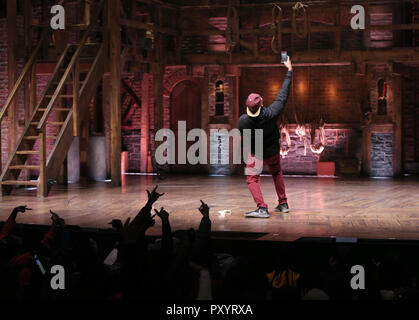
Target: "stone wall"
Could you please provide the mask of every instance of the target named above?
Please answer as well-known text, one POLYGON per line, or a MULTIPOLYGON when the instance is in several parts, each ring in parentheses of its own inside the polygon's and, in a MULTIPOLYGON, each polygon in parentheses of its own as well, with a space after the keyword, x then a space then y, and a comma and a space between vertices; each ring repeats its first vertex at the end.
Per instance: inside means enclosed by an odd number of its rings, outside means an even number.
MULTIPOLYGON (((306 149, 304 145, 304 138, 302 141, 295 133, 295 129, 290 129, 291 149, 287 155, 281 159, 281 166, 285 174, 305 174, 312 175, 317 174, 317 165, 318 161, 333 162, 337 164, 337 169, 339 169, 338 162, 346 160, 350 160, 355 163, 359 163, 361 158, 362 140, 362 134, 359 130, 340 128, 338 129, 326 128, 325 132, 326 142, 325 149, 320 155, 313 153, 310 149, 310 133, 306 131, 306 149)), ((281 144, 285 147, 283 140, 281 144)))
POLYGON ((393 177, 393 161, 392 157, 393 153, 393 133, 371 133, 371 177, 393 177))

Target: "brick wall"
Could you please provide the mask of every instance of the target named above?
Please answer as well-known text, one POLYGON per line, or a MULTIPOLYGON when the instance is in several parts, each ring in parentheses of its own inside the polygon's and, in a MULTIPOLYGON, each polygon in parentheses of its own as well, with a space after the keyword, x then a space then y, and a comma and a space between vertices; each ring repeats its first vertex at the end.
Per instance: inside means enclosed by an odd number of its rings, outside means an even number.
MULTIPOLYGON (((293 80, 287 104, 284 113, 290 123, 295 122, 295 113, 304 115, 307 121, 317 120, 320 116, 328 123, 359 123, 361 119, 361 115, 359 109, 359 101, 357 101, 358 87, 357 77, 355 75, 351 66, 344 65, 338 66, 295 67, 293 73, 293 80)), ((286 70, 284 67, 266 67, 262 68, 243 68, 240 80, 240 103, 241 113, 245 112, 245 102, 248 95, 253 92, 261 94, 264 100, 264 105, 268 106, 272 103, 279 91, 282 85, 286 70)))
POLYGON ((403 161, 404 167, 407 172, 419 172, 419 65, 405 65, 403 68, 403 81, 402 85, 403 91, 402 109, 403 115, 402 121, 403 125, 403 161))
MULTIPOLYGON (((122 127, 122 149, 128 151, 129 155, 129 172, 139 172, 141 163, 140 150, 141 135, 144 134, 141 129, 141 117, 142 113, 141 106, 133 103, 129 112, 129 101, 130 96, 126 95, 125 103, 122 104, 122 114, 123 118, 122 127), (124 120, 124 113, 126 116, 124 120)), ((163 124, 165 128, 170 128, 170 94, 175 85, 183 80, 191 78, 187 75, 185 66, 174 66, 172 67, 167 67, 165 73, 163 81, 163 103, 164 107, 163 124)), ((105 125, 105 132, 108 157, 110 153, 109 100, 109 76, 105 75, 103 83, 103 90, 104 94, 103 101, 105 125)), ((154 153, 154 108, 153 85, 153 79, 151 76, 149 82, 146 84, 149 88, 149 99, 148 103, 149 119, 150 151, 154 153)), ((141 76, 130 73, 123 74, 124 80, 128 83, 135 92, 139 99, 142 100, 142 89, 143 83, 141 76)), ((124 96, 126 90, 122 89, 121 96, 124 96)), ((108 175, 110 174, 108 162, 108 175)))
POLYGON ((233 91, 233 87, 232 77, 226 76, 221 73, 220 67, 216 66, 208 66, 207 70, 209 77, 208 86, 209 112, 209 116, 211 117, 216 115, 215 106, 216 96, 215 89, 217 81, 222 81, 224 89, 224 116, 229 118, 231 120, 232 115, 230 105, 232 99, 233 91))
MULTIPOLYGON (((304 148, 304 143, 295 133, 294 129, 289 130, 292 146, 290 152, 281 161, 284 172, 288 174, 317 174, 317 161, 339 161, 345 159, 353 160, 355 164, 360 161, 362 145, 360 129, 350 129, 351 124, 361 124, 361 114, 359 110, 357 76, 353 73, 353 69, 350 65, 334 66, 294 67, 293 81, 288 101, 284 113, 289 123, 295 123, 295 114, 304 116, 304 122, 308 123, 321 117, 329 124, 340 124, 342 128, 336 129, 326 129, 326 143, 325 150, 319 155, 312 153, 309 147, 310 141, 310 135, 307 130, 306 142, 307 148, 304 148)), ((240 80, 240 103, 241 113, 245 112, 245 100, 250 92, 260 93, 264 99, 264 103, 267 107, 272 103, 281 87, 286 70, 282 67, 264 67, 262 68, 243 68, 240 80)))
MULTIPOLYGON (((7 98, 8 92, 8 86, 7 63, 7 23, 6 19, 0 19, 0 105, 3 106, 7 98)), ((2 166, 6 163, 8 155, 8 126, 9 124, 6 118, 5 118, 1 125, 1 144, 2 166)))

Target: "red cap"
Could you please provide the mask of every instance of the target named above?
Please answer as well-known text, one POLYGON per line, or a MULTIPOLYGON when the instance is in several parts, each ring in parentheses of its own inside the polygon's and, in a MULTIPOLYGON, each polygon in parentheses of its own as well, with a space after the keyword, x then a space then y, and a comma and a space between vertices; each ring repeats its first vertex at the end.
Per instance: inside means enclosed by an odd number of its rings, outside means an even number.
POLYGON ((251 93, 248 97, 246 101, 246 106, 248 109, 248 114, 251 116, 255 116, 259 115, 259 110, 261 107, 263 103, 263 99, 262 98, 259 94, 253 93, 251 93), (250 111, 250 115, 249 113, 250 111))

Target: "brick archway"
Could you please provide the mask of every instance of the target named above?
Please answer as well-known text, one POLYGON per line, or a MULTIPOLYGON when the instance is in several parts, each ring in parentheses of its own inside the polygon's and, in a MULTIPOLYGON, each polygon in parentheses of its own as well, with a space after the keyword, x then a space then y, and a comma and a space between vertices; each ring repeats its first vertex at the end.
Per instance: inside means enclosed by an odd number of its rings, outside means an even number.
POLYGON ((171 94, 174 88, 180 83, 184 81, 190 81, 197 85, 197 86, 201 87, 201 84, 199 80, 193 77, 186 74, 185 68, 175 70, 166 70, 167 77, 164 78, 163 83, 163 99, 164 117, 163 122, 164 120, 164 128, 170 128, 170 114, 171 94))

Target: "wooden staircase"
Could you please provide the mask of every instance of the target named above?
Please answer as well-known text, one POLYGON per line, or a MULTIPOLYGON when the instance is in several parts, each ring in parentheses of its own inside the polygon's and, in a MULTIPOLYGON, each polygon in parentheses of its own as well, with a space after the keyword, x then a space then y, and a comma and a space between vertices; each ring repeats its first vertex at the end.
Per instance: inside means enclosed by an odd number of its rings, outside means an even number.
MULTIPOLYGON (((94 23, 100 16, 104 1, 102 0, 95 11, 96 15, 87 29, 78 45, 68 45, 60 57, 38 103, 33 110, 32 115, 17 144, 15 151, 10 157, 0 176, 0 180, 2 195, 10 194, 14 186, 30 186, 37 187, 38 196, 46 197, 50 187, 48 181, 56 179, 75 135, 78 136, 81 123, 85 120, 89 113, 88 106, 95 93, 105 71, 105 64, 107 52, 105 43, 98 43, 94 45, 96 52, 86 63, 91 66, 81 82, 80 64, 85 50, 87 47, 91 55, 92 45, 88 40, 94 27, 94 23), (18 179, 24 169, 39 173, 37 179, 27 180, 18 179), (32 155, 39 155, 39 165, 28 164, 32 155), (47 145, 54 145, 48 150, 47 145)), ((46 37, 44 33, 42 38, 25 67, 0 114, 0 123, 7 110, 8 104, 15 96, 18 89, 29 70, 33 69, 42 42, 46 37)))

